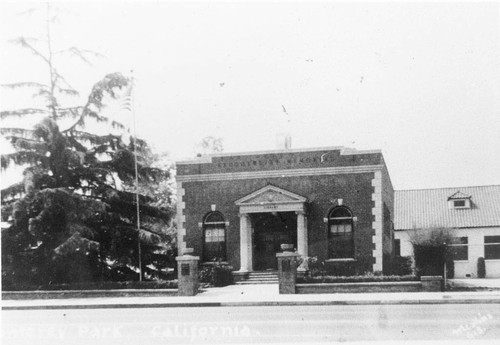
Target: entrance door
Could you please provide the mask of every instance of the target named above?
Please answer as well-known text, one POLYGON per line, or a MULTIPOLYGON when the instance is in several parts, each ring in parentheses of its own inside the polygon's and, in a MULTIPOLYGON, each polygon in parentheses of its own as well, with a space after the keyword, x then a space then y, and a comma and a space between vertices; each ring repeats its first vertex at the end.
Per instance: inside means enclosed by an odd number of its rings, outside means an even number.
POLYGON ((276 254, 281 251, 281 244, 294 244, 296 247, 296 236, 297 232, 296 217, 295 213, 291 212, 275 213, 265 213, 252 215, 254 222, 254 270, 260 270, 277 269, 277 261, 276 254))

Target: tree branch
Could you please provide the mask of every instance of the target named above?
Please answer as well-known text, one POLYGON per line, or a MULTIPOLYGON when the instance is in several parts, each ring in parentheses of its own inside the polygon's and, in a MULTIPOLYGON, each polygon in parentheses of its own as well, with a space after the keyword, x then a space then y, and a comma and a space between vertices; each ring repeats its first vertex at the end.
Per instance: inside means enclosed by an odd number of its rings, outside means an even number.
POLYGON ((5 119, 9 117, 15 116, 20 117, 29 115, 34 114, 45 114, 48 112, 47 111, 43 109, 33 108, 27 108, 23 109, 13 110, 8 111, 4 111, 0 112, 0 119, 4 120, 5 119))

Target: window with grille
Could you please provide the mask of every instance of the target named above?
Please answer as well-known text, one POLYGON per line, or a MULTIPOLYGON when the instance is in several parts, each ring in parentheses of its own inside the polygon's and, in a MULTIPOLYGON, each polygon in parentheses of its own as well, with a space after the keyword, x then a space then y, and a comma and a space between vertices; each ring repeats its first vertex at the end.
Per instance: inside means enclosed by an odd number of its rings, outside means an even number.
POLYGON ((330 213, 328 219, 329 258, 335 259, 350 258, 354 257, 353 225, 353 219, 351 211, 347 208, 342 206, 334 208, 330 213))
POLYGON ((500 259, 500 236, 485 236, 484 239, 484 245, 485 259, 491 259, 489 260, 496 259, 500 259))
POLYGON ((223 215, 219 212, 210 212, 205 218, 203 224, 204 239, 203 256, 204 261, 226 261, 226 224, 223 215))

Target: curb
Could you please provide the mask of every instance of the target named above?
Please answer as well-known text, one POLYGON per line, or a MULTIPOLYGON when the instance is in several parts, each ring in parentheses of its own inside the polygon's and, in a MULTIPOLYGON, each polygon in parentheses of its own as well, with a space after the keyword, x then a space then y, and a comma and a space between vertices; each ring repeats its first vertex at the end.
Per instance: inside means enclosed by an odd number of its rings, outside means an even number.
POLYGON ((500 304, 500 298, 486 298, 482 299, 441 299, 397 300, 376 300, 328 301, 267 301, 245 302, 215 302, 171 303, 135 303, 113 304, 89 304, 67 305, 46 305, 2 306, 2 310, 10 311, 19 310, 54 310, 77 309, 120 309, 143 308, 179 308, 202 307, 246 307, 269 306, 315 306, 356 305, 412 305, 419 304, 423 305, 438 304, 500 304))
POLYGON ((221 306, 221 303, 215 302, 206 302, 204 303, 156 303, 142 304, 138 303, 120 304, 90 304, 68 305, 45 305, 23 306, 2 306, 1 310, 54 310, 77 309, 110 309, 155 308, 169 308, 192 307, 217 307, 221 306))
POLYGON ((225 302, 221 303, 221 306, 229 307, 232 306, 305 306, 354 305, 403 305, 426 304, 493 304, 497 303, 500 304, 500 299, 467 299, 445 300, 438 300, 426 299, 424 300, 371 300, 365 301, 361 300, 343 301, 287 301, 265 302, 225 302))

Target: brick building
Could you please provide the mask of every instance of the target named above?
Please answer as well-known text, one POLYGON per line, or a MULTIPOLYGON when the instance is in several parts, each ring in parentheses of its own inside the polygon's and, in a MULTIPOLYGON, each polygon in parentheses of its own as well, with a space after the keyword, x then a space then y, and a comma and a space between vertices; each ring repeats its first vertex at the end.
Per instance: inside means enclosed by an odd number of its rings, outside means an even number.
MULTIPOLYGON (((316 257, 326 261, 327 270, 343 274, 388 271, 392 255, 394 200, 394 192, 381 151, 358 151, 341 147, 329 148, 284 150, 212 155, 200 157, 190 161, 177 162, 178 243, 179 251, 187 247, 194 249, 194 254, 200 256, 205 263, 220 261, 226 262, 234 268, 236 276, 244 277, 248 272, 276 269, 276 253, 280 251, 282 244, 290 244, 304 257, 316 257)), ((307 269, 307 263, 303 263, 299 269, 303 271, 307 269)))

